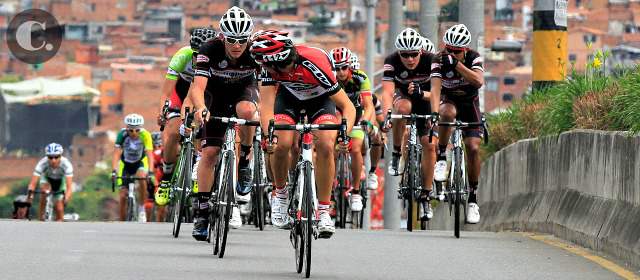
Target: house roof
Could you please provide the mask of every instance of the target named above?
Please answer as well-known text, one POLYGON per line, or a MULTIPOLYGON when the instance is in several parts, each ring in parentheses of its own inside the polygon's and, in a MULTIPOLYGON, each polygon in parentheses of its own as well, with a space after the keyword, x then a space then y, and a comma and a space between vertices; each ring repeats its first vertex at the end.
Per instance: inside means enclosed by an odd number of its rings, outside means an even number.
POLYGON ((67 79, 56 79, 40 77, 34 79, 13 83, 6 83, 0 84, 0 91, 6 103, 22 103, 34 101, 39 99, 58 98, 63 98, 77 96, 83 96, 88 94, 99 95, 98 90, 86 86, 82 77, 75 77, 67 79))

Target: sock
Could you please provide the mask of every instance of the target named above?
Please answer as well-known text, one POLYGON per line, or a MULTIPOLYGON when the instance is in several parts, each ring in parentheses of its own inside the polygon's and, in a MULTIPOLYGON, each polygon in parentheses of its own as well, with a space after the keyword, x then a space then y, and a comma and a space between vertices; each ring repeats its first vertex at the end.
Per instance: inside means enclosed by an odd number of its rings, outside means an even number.
POLYGON ((163 163, 163 175, 161 179, 164 181, 169 181, 171 178, 174 166, 175 166, 175 163, 165 163, 167 162, 163 163))
POLYGON ((372 166, 369 171, 369 173, 375 173, 376 169, 376 166, 372 166))
POLYGON ((470 187, 468 203, 477 203, 477 192, 478 182, 470 182, 470 187))
POLYGON ((330 208, 331 202, 329 201, 319 201, 318 207, 318 211, 321 212, 328 212, 330 208))
POLYGON ((446 160, 446 149, 447 145, 442 145, 438 144, 438 148, 437 159, 438 161, 442 160, 446 160))
POLYGON ((240 147, 240 151, 239 168, 246 168, 249 163, 249 157, 251 150, 251 146, 246 146, 241 144, 240 147))
POLYGON ((288 197, 288 193, 286 187, 285 189, 285 185, 281 186, 276 186, 274 190, 275 196, 279 198, 286 198, 288 197))

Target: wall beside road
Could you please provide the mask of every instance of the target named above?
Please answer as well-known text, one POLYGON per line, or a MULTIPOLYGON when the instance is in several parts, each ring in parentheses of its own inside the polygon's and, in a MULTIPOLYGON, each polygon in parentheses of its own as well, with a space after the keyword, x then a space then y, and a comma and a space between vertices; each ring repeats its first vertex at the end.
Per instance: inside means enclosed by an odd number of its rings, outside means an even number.
MULTIPOLYGON (((625 132, 609 132, 585 130, 575 130, 558 136, 519 141, 498 152, 483 163, 480 186, 481 223, 468 229, 499 231, 504 230, 518 230, 548 233, 617 258, 636 267, 640 267, 640 137, 629 137, 625 132)), ((447 212, 442 206, 440 216, 447 212)))

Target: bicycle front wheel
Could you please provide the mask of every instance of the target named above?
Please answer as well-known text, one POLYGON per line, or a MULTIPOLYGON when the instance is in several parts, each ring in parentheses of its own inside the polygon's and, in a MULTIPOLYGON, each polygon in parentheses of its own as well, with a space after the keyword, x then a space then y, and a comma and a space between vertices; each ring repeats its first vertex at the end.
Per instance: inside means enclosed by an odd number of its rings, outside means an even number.
POLYGON ((264 198, 263 194, 264 190, 264 185, 266 180, 263 176, 264 163, 264 155, 259 142, 254 141, 253 149, 254 157, 254 177, 254 187, 252 192, 254 197, 253 201, 254 215, 254 223, 261 231, 264 230, 265 213, 264 208, 264 198))
POLYGON ((303 214, 302 227, 302 234, 304 247, 305 269, 305 277, 308 278, 310 277, 311 265, 311 246, 314 222, 315 217, 314 212, 314 208, 313 193, 314 191, 311 179, 314 180, 311 173, 311 163, 305 163, 304 172, 305 176, 304 185, 305 194, 303 198, 302 205, 303 214))
POLYGON ((461 209, 462 199, 463 180, 461 167, 463 163, 462 160, 462 152, 461 148, 454 148, 454 155, 455 165, 454 167, 453 188, 455 192, 454 200, 455 198, 454 207, 454 234, 456 238, 460 238, 461 222, 461 209))
POLYGON ((235 183, 233 179, 233 172, 235 172, 233 167, 235 163, 235 159, 233 153, 227 153, 225 164, 225 170, 223 174, 223 180, 221 185, 224 185, 224 191, 220 190, 219 194, 219 198, 225 197, 223 206, 224 206, 223 215, 219 215, 217 219, 223 219, 221 226, 223 226, 222 231, 222 237, 220 249, 219 258, 223 258, 225 252, 227 239, 229 230, 229 223, 232 212, 232 205, 234 202, 234 189, 235 183))

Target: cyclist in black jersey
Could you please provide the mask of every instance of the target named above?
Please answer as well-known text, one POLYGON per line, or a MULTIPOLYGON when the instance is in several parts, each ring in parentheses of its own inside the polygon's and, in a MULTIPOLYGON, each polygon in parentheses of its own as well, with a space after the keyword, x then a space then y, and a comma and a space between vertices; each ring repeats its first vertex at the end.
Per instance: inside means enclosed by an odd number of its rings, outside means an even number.
MULTIPOLYGON (((470 32, 464 24, 457 24, 447 30, 443 38, 445 49, 436 58, 432 66, 432 93, 442 93, 443 101, 440 107, 441 119, 449 123, 455 119, 465 122, 479 122, 481 118, 479 104, 478 89, 482 87, 484 80, 483 58, 477 52, 468 48, 471 39, 470 32)), ((468 166, 469 192, 467 215, 467 222, 474 224, 479 222, 480 218, 479 208, 477 204, 477 190, 481 163, 479 153, 479 148, 483 134, 481 128, 464 128, 463 133, 468 166)), ((450 128, 440 127, 439 132, 440 136, 438 148, 438 160, 435 167, 435 179, 439 181, 446 181, 446 148, 451 132, 450 128)))
MULTIPOLYGON (((198 196, 199 205, 195 212, 196 216, 193 233, 194 238, 198 240, 206 240, 207 234, 209 203, 213 181, 213 172, 222 143, 226 126, 219 122, 208 121, 209 113, 214 116, 229 117, 236 115, 239 119, 258 120, 256 115, 258 100, 257 78, 259 67, 249 54, 247 46, 254 26, 250 16, 243 10, 234 6, 225 12, 219 23, 220 31, 224 36, 205 43, 200 49, 196 61, 195 78, 189 94, 196 109, 196 122, 205 123, 202 144, 202 156, 198 169, 198 196), (204 95, 206 91, 211 97, 211 102, 206 105, 204 95)), ((238 167, 239 183, 235 190, 239 193, 238 202, 246 202, 251 188, 252 175, 249 165, 249 159, 254 131, 254 127, 240 127, 239 132, 241 141, 238 167)), ((234 207, 230 225, 237 228, 242 224, 238 207, 234 207)))
MULTIPOLYGON (((423 115, 431 114, 433 112, 438 112, 439 94, 434 94, 430 92, 431 65, 434 55, 422 51, 423 39, 417 31, 407 27, 396 38, 395 45, 398 51, 391 54, 385 60, 382 87, 382 93, 384 113, 393 105, 393 110, 398 114, 409 114, 413 113, 423 115)), ((427 133, 427 125, 425 120, 416 120, 418 135, 423 146, 421 167, 423 175, 423 191, 419 199, 427 200, 434 196, 432 189, 433 173, 433 166, 435 162, 435 138, 431 144, 427 133)), ((406 140, 402 140, 405 133, 405 120, 393 120, 393 146, 392 160, 389 170, 390 175, 399 176, 403 169, 401 149, 406 140)), ((432 213, 429 208, 425 213, 427 219, 431 219, 432 213)))

